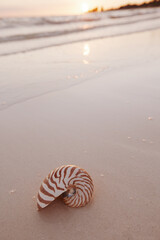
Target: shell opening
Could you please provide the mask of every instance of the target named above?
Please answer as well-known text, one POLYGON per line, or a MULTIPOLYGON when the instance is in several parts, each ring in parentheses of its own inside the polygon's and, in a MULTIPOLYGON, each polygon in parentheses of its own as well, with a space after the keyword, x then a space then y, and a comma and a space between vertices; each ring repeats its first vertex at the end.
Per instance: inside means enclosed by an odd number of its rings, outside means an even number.
POLYGON ((63 195, 63 197, 71 197, 76 194, 76 188, 72 187, 68 188, 68 189, 63 195))

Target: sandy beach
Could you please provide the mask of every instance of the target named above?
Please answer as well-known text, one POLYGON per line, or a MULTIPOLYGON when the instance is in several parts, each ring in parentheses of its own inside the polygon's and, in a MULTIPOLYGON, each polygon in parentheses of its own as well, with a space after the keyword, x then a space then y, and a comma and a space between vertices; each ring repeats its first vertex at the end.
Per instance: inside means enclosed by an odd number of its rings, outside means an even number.
POLYGON ((59 239, 112 240, 160 240, 160 234, 160 106, 160 30, 155 30, 116 37, 70 44, 63 46, 43 49, 36 51, 3 57, 0 58, 0 74, 5 84, 1 87, 0 133, 0 193, 0 232, 2 240, 44 240, 59 239), (86 207, 77 209, 69 208, 59 199, 42 211, 37 212, 36 198, 41 182, 49 172, 55 168, 67 164, 77 165, 87 170, 93 178, 95 189, 92 201, 86 207), (55 84, 50 83, 55 78, 55 84))

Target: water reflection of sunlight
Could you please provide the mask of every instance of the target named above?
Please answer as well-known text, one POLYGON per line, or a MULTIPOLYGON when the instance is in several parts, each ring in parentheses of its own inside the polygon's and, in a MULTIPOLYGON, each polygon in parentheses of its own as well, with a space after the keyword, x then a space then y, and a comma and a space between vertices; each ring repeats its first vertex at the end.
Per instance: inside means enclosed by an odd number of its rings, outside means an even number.
POLYGON ((84 59, 83 62, 85 64, 89 64, 89 62, 88 61, 84 59))
POLYGON ((85 56, 89 56, 90 52, 90 48, 89 44, 84 44, 83 51, 83 55, 85 56))

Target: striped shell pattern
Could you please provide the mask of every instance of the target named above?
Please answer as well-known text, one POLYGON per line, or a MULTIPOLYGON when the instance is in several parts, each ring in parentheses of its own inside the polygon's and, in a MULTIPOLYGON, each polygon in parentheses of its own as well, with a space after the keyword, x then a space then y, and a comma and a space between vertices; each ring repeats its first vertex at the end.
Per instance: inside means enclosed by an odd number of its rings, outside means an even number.
POLYGON ((62 195, 65 204, 71 207, 81 207, 86 205, 91 199, 93 191, 93 182, 91 178, 87 172, 79 167, 72 165, 66 165, 61 167, 57 168, 53 171, 51 171, 49 175, 45 178, 40 187, 40 189, 38 193, 37 201, 37 205, 39 210, 46 207, 47 206, 58 197, 62 195))

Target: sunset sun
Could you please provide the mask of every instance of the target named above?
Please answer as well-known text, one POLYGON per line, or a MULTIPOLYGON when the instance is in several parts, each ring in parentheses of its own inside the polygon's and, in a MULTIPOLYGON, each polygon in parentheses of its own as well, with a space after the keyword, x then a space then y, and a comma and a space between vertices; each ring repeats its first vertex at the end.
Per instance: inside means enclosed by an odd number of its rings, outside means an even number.
POLYGON ((82 6, 82 12, 84 13, 88 11, 89 9, 89 7, 87 3, 83 3, 82 6))

